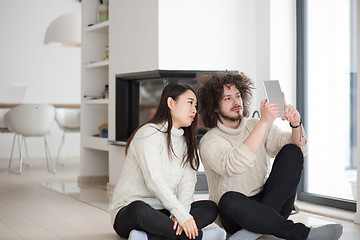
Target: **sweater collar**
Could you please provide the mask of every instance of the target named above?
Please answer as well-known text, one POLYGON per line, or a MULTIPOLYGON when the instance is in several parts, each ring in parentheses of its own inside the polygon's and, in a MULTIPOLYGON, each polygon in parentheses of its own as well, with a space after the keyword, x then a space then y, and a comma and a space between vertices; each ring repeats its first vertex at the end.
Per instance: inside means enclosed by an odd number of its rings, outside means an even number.
MULTIPOLYGON (((176 136, 183 136, 184 132, 184 130, 182 128, 178 129, 174 127, 172 127, 171 131, 171 135, 176 136)), ((168 128, 168 122, 163 122, 165 123, 162 123, 160 128, 164 131, 166 131, 168 128)))
POLYGON ((245 127, 246 123, 246 118, 242 118, 240 124, 236 129, 232 128, 230 128, 224 125, 218 120, 217 123, 217 128, 218 128, 223 132, 230 135, 236 135, 241 133, 245 127))

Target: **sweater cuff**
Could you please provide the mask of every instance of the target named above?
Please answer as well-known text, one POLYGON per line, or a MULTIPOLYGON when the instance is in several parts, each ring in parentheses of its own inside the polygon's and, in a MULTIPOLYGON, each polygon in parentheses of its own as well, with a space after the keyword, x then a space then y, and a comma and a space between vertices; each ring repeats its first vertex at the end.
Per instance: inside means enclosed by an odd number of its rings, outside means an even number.
POLYGON ((172 209, 172 210, 171 214, 175 216, 180 225, 180 226, 184 224, 187 221, 192 218, 194 217, 189 213, 185 211, 187 210, 183 207, 179 207, 181 208, 176 208, 172 209))

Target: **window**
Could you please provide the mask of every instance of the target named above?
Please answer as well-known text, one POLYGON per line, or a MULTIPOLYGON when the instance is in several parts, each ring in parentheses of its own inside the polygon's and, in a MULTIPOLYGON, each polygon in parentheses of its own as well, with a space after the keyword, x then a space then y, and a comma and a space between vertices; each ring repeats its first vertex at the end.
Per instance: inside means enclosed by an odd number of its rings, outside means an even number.
POLYGON ((297 0, 297 7, 297 82, 298 108, 304 118, 304 123, 308 138, 309 151, 305 161, 303 178, 298 197, 301 200, 342 208, 355 211, 356 185, 356 45, 356 30, 354 26, 356 19, 356 0, 319 0, 315 1, 297 0))

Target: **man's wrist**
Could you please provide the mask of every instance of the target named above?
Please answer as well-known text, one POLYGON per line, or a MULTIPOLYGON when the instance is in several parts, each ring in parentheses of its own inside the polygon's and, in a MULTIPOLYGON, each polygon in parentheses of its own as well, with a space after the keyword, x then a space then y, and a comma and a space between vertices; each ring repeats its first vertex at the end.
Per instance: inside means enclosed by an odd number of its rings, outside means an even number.
POLYGON ((300 127, 302 123, 302 119, 301 118, 299 122, 289 122, 290 127, 292 128, 296 128, 300 127))
POLYGON ((265 127, 268 127, 270 124, 265 121, 264 119, 260 118, 259 122, 258 120, 258 125, 265 127))

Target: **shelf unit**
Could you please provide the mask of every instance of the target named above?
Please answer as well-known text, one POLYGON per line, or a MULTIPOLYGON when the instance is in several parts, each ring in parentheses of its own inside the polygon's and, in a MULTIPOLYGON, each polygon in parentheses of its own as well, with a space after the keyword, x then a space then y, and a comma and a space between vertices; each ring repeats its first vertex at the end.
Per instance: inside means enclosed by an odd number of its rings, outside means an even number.
MULTIPOLYGON (((100 4, 99 0, 82 1, 82 52, 81 56, 82 60, 81 69, 81 123, 81 150, 80 171, 79 182, 85 182, 81 179, 97 178, 98 177, 102 179, 108 175, 108 155, 109 148, 107 144, 108 138, 95 137, 100 133, 98 128, 101 124, 108 123, 109 107, 109 99, 88 99, 83 96, 101 96, 105 90, 105 86, 109 84, 109 74, 110 58, 104 58, 107 45, 109 47, 109 20, 99 23, 97 21, 97 10, 100 4)), ((108 4, 108 1, 104 1, 104 4, 108 4)))

